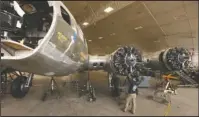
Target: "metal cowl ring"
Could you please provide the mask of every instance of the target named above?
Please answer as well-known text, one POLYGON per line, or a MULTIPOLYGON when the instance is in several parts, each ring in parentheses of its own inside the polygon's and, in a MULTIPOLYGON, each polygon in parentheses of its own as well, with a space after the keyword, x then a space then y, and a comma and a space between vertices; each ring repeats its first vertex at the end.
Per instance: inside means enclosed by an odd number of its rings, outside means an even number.
POLYGON ((141 52, 134 47, 130 46, 126 46, 118 48, 114 54, 113 53, 112 59, 112 63, 116 73, 122 75, 127 75, 133 71, 135 70, 135 65, 136 67, 137 62, 141 62, 142 60, 141 52))

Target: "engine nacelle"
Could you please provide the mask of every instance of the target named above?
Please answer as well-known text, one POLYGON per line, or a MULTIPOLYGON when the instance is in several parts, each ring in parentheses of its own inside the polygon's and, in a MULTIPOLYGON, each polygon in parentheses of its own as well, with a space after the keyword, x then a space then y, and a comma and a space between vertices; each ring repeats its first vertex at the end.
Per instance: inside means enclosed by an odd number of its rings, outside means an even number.
POLYGON ((116 51, 109 55, 103 56, 89 56, 89 70, 104 70, 106 71, 115 73, 119 75, 125 75, 125 76, 132 72, 136 70, 136 65, 138 62, 142 62, 142 58, 141 53, 139 50, 134 47, 130 46, 125 46, 117 49, 116 51))
POLYGON ((151 59, 148 59, 145 65, 147 67, 151 68, 153 70, 170 71, 173 71, 185 69, 189 67, 190 59, 190 55, 188 50, 184 48, 180 48, 176 47, 174 48, 170 48, 160 53, 159 56, 156 57, 151 59))
POLYGON ((107 71, 107 67, 108 69, 110 55, 101 56, 95 55, 89 55, 89 63, 87 65, 90 71, 91 70, 103 70, 107 71))
POLYGON ((179 70, 186 69, 188 67, 190 60, 189 62, 190 58, 190 55, 188 50, 184 48, 180 48, 174 47, 176 48, 171 48, 166 50, 166 51, 160 53, 159 57, 159 61, 164 64, 167 69, 170 70, 179 70))

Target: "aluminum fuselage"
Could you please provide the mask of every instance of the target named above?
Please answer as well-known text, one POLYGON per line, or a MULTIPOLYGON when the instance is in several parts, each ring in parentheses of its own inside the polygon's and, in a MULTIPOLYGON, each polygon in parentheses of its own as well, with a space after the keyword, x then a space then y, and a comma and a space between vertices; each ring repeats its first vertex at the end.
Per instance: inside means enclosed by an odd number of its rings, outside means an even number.
POLYGON ((67 75, 71 74, 75 72, 79 69, 87 62, 88 58, 88 49, 87 44, 83 36, 83 34, 73 16, 63 3, 59 1, 48 1, 49 5, 53 7, 53 18, 52 23, 49 30, 45 36, 42 40, 42 41, 34 50, 22 55, 18 56, 5 56, 1 58, 1 64, 8 67, 12 67, 13 68, 24 72, 28 72, 41 75, 52 76, 60 76, 67 75), (70 17, 71 22, 70 26, 62 17, 60 7, 61 5, 68 13, 70 17))

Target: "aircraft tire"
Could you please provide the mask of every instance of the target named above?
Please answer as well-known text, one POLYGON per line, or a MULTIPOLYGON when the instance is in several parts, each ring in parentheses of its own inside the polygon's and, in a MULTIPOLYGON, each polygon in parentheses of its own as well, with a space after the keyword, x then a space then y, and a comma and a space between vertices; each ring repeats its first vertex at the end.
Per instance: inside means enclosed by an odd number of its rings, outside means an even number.
POLYGON ((29 89, 30 88, 26 89, 23 87, 22 89, 23 84, 24 85, 27 78, 26 76, 18 76, 16 79, 15 78, 11 84, 11 95, 15 98, 21 98, 26 97, 24 96, 28 93, 29 89))

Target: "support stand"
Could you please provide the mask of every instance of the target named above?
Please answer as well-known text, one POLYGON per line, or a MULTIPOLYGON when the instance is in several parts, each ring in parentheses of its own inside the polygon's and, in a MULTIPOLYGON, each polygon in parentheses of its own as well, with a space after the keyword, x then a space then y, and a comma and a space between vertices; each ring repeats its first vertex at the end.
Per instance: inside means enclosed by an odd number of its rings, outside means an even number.
POLYGON ((55 77, 51 77, 51 78, 47 91, 45 92, 44 93, 42 97, 42 101, 45 101, 47 97, 47 96, 52 95, 56 93, 57 94, 57 98, 60 98, 61 94, 60 96, 60 91, 58 86, 54 78, 55 77))
POLYGON ((88 73, 88 78, 86 84, 85 86, 84 84, 84 87, 81 91, 79 96, 82 97, 80 96, 86 95, 87 97, 87 101, 92 102, 96 101, 95 88, 92 87, 90 80, 89 76, 90 77, 89 71, 88 73))
POLYGON ((72 75, 68 77, 64 82, 62 86, 63 86, 65 90, 63 91, 66 91, 68 96, 72 94, 70 93, 74 94, 75 93, 78 97, 79 95, 79 87, 80 89, 79 85, 79 81, 74 79, 73 79, 72 75))

